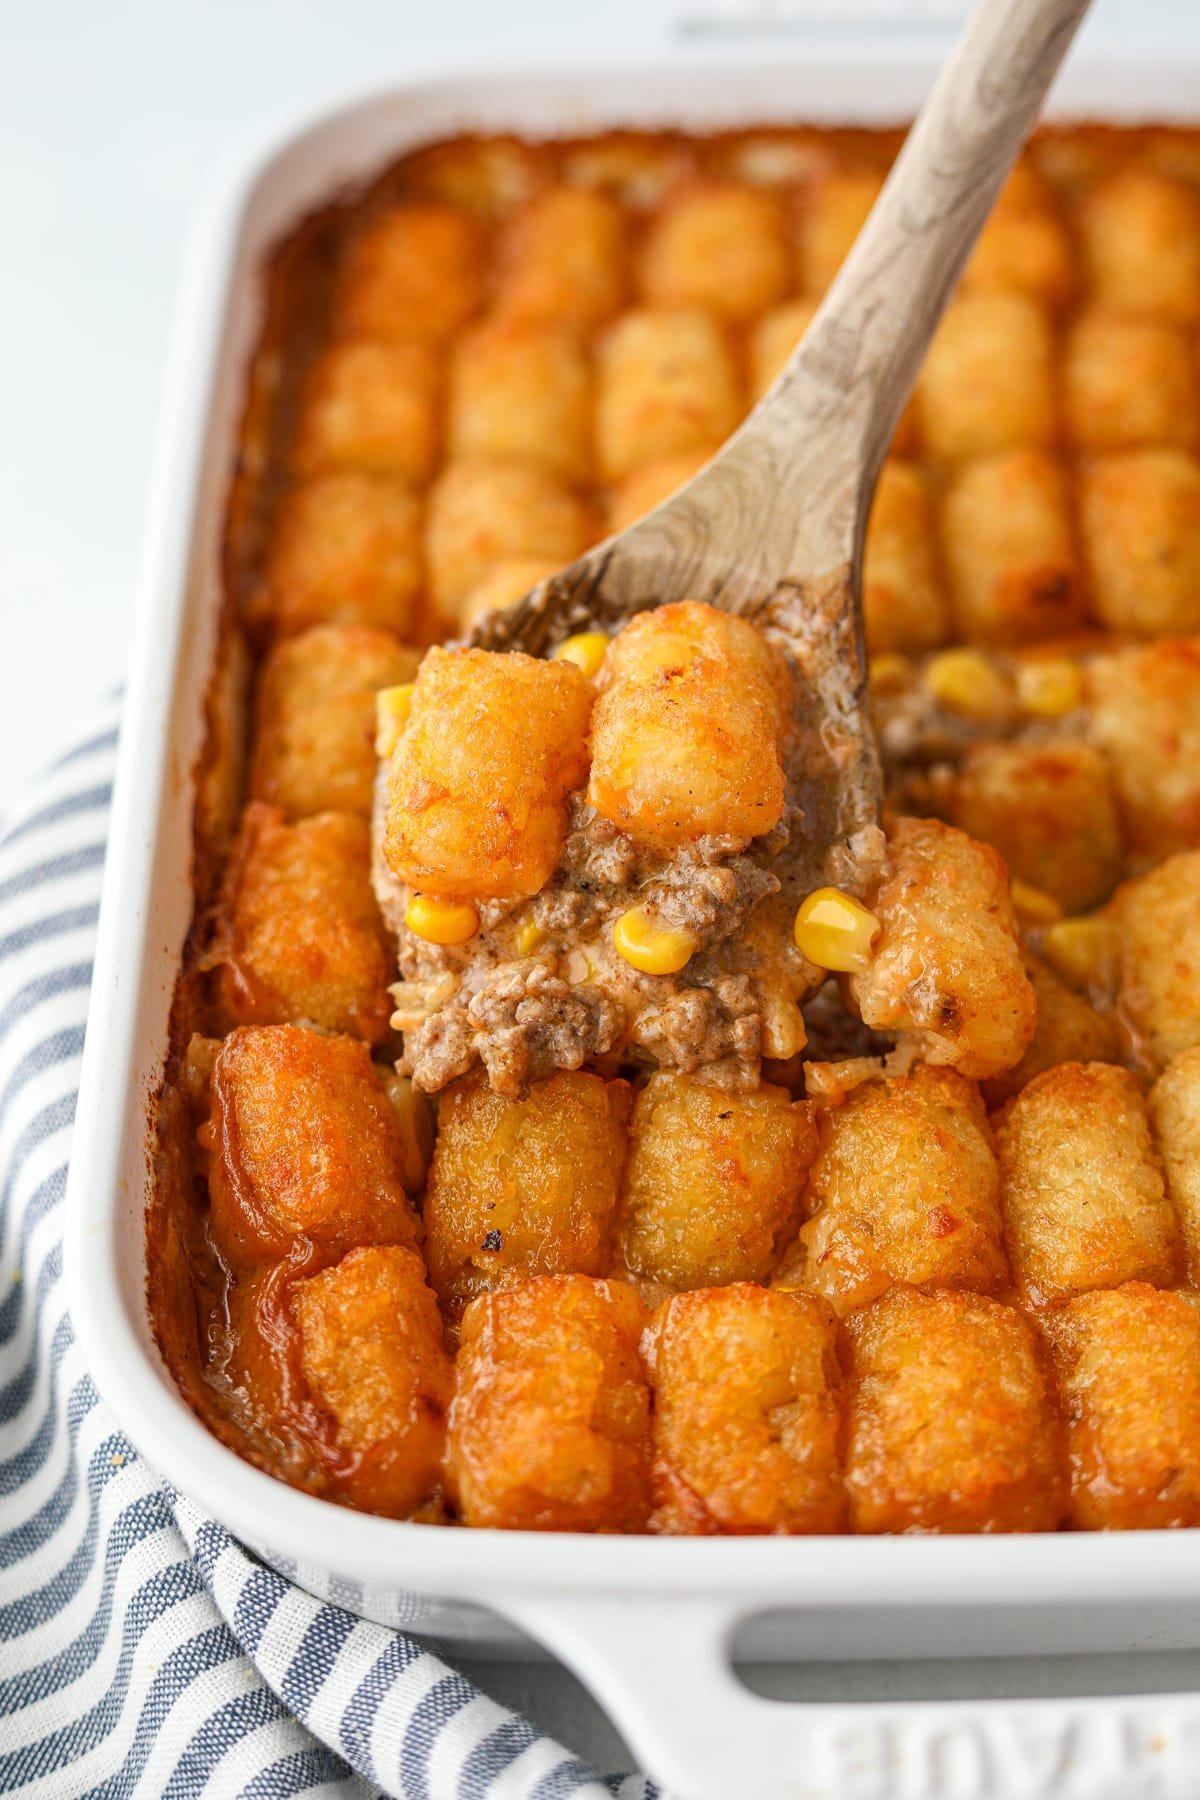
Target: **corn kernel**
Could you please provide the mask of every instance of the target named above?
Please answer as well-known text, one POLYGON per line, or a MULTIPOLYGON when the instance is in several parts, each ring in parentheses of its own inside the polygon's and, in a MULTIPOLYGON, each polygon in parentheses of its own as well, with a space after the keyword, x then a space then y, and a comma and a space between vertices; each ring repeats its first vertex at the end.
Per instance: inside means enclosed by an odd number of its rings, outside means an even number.
POLYGON ((447 901, 417 894, 409 901, 405 914, 405 923, 414 934, 429 942, 444 946, 458 945, 467 942, 479 930, 479 918, 475 907, 467 902, 447 901))
POLYGON ((1064 658, 1026 662, 1017 668, 1017 690, 1020 703, 1025 712, 1038 717, 1059 718, 1075 710, 1082 704, 1084 692, 1083 674, 1077 664, 1064 658))
POLYGON ((593 679, 599 671, 608 649, 609 639, 604 633, 594 631, 577 634, 567 639, 552 652, 552 660, 564 660, 574 663, 588 679, 593 679))
POLYGON ((938 702, 949 709, 980 720, 999 721, 1008 718, 1013 710, 1014 698, 1010 681, 1003 671, 988 657, 979 651, 967 648, 957 648, 940 652, 931 658, 925 669, 925 684, 938 702))
POLYGON ((913 675, 913 665, 910 658, 895 652, 884 652, 870 659, 868 667, 869 687, 876 696, 894 696, 900 694, 908 687, 913 675))
POLYGON ((1011 897, 1014 910, 1023 923, 1036 924, 1049 924, 1063 918, 1063 908, 1054 896, 1015 877, 1011 882, 1011 897))
POLYGON ((795 916, 794 931, 795 942, 806 959, 817 967, 840 972, 860 972, 869 967, 871 947, 881 928, 879 920, 855 898, 835 888, 827 887, 812 892, 801 904, 795 916))
POLYGON ((518 953, 522 956, 530 955, 547 941, 548 934, 533 920, 525 920, 518 929, 516 942, 518 953))
POLYGON ((661 975, 675 973, 684 968, 696 949, 696 942, 691 933, 657 922, 644 907, 634 907, 622 914, 613 925, 613 940, 618 953, 635 968, 644 973, 661 975))
POLYGON ((385 761, 392 756, 409 720, 414 683, 408 682, 380 690, 376 696, 376 728, 375 751, 377 757, 385 761))
POLYGON ((1095 984, 1108 988, 1114 976, 1119 949, 1119 937, 1114 923, 1101 915, 1060 920, 1048 926, 1042 936, 1040 949, 1045 959, 1061 978, 1076 989, 1086 989, 1095 984))

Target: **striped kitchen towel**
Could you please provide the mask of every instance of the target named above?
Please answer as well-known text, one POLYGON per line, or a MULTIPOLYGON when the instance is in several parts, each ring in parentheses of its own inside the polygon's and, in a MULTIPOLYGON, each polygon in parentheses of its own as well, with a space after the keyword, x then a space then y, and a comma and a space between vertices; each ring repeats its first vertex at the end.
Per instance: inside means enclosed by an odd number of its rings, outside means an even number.
POLYGON ((62 1278, 62 1208, 89 988, 117 731, 115 702, 90 736, 62 759, 0 835, 0 1617, 0 1793, 63 1800, 84 1796, 276 1800, 303 1793, 357 1800, 379 1794, 418 1800, 649 1800, 655 1789, 640 1776, 601 1780, 567 1751, 486 1696, 411 1639, 319 1602, 260 1564, 217 1524, 163 1484, 116 1428, 90 1383, 66 1312, 62 1278))

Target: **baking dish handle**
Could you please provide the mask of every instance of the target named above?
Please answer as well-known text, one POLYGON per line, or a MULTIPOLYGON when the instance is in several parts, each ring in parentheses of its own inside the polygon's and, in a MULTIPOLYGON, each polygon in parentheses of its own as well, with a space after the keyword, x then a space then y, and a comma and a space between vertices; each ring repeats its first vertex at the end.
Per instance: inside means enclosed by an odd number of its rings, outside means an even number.
POLYGON ((731 1666, 730 1645, 744 1611, 712 1599, 561 1595, 544 1598, 525 1594, 496 1604, 567 1665, 611 1716, 640 1767, 662 1785, 665 1800, 931 1800, 1151 1800, 1195 1800, 1200 1759, 1200 1697, 1184 1694, 1045 1699, 814 1703, 767 1700, 744 1688, 731 1666))

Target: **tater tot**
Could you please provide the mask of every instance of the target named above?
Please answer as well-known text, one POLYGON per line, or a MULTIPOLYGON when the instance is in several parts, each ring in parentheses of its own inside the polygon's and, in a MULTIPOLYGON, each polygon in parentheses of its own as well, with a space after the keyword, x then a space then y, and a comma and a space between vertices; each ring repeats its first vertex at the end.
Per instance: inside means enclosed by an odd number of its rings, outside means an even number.
POLYGON ((809 188, 802 213, 798 248, 800 285, 808 293, 819 296, 829 286, 866 221, 883 183, 883 173, 839 170, 819 177, 809 188))
POLYGON ((1191 446, 1197 436, 1197 379, 1192 350, 1182 329, 1167 323, 1094 309, 1078 318, 1068 337, 1063 368, 1065 414, 1070 435, 1077 446, 1091 452, 1105 453, 1156 445, 1191 446))
POLYGON ((375 694, 381 689, 413 680, 422 653, 401 644, 388 633, 361 626, 318 626, 275 645, 264 661, 259 680, 250 791, 253 798, 276 805, 293 818, 334 810, 369 817, 375 774, 375 694))
POLYGON ((376 216, 352 242, 339 276, 333 311, 334 329, 339 336, 371 338, 386 342, 439 344, 449 340, 479 304, 483 258, 482 242, 473 221, 453 207, 417 204, 395 207, 376 216))
POLYGON ((560 567, 579 557, 594 535, 592 516, 585 504, 542 469, 514 462, 472 461, 449 464, 430 492, 427 546, 431 591, 438 607, 452 616, 463 599, 500 561, 539 558, 560 567))
POLYGON ((642 300, 660 308, 700 306, 731 320, 753 319, 780 299, 790 282, 781 208, 775 199, 763 190, 732 182, 707 182, 673 193, 649 225, 637 261, 637 287, 642 300))
POLYGON ((220 999, 225 1013, 236 1024, 308 1023, 329 1031, 344 1031, 376 1044, 386 1036, 392 1006, 386 989, 395 967, 370 878, 370 833, 365 819, 329 811, 288 824, 280 810, 254 801, 246 807, 222 888, 213 958, 218 963, 220 999))
POLYGON ((1110 629, 1148 639, 1200 630, 1200 461, 1183 452, 1162 447, 1099 459, 1080 472, 1080 513, 1082 541, 1099 617, 1110 629))
POLYGON ((936 525, 926 479, 917 465, 893 459, 883 464, 866 532, 862 580, 864 619, 868 646, 872 653, 892 651, 915 653, 935 648, 945 641, 949 626, 948 607, 936 558, 936 525))
POLYGON ((714 451, 738 423, 743 405, 729 345, 718 321, 699 309, 638 309, 621 315, 606 333, 598 348, 595 427, 597 455, 603 479, 613 483, 640 465, 668 456, 714 451))
POLYGON ((1063 473, 1055 459, 1038 450, 1014 450, 962 466, 951 483, 942 505, 941 536, 953 615, 961 635, 969 642, 983 644, 1020 644, 1069 632, 1083 623, 1084 601, 1063 473))
POLYGON ((788 301, 766 313, 753 328, 749 342, 751 378, 751 397, 757 401, 771 387, 808 329, 819 303, 817 297, 809 296, 788 301))
POLYGON ((896 1282, 991 1292, 1009 1285, 1008 1265, 1002 1241, 997 1172, 984 1110, 976 1087, 951 1071, 920 1065, 908 1076, 861 1083, 840 1105, 819 1108, 816 1118, 820 1147, 809 1174, 806 1207, 814 1213, 776 1277, 776 1285, 823 1295, 842 1315, 871 1302, 896 1282))
POLYGON ((637 615, 613 638, 606 660, 606 686, 594 711, 589 801, 605 818, 634 835, 671 849, 715 831, 750 839, 771 830, 782 816, 785 780, 781 752, 790 714, 792 679, 781 654, 751 624, 702 603, 680 602, 637 615))
POLYGON ((568 793, 583 782, 587 769, 587 731, 593 691, 581 671, 568 661, 542 661, 523 654, 433 648, 426 654, 413 690, 410 717, 390 763, 384 855, 392 871, 410 887, 449 900, 522 897, 538 892, 556 867, 566 834, 568 793))
POLYGON ((587 360, 576 339, 555 326, 490 321, 460 336, 451 354, 447 409, 447 441, 449 457, 462 460, 511 460, 531 464, 568 483, 583 481, 589 469, 591 420, 590 379, 587 360))
POLYGON ((1161 1165, 1152 1144, 1146 1108, 1138 1081, 1126 1070, 1107 1064, 1063 1063, 1034 1078, 1008 1106, 995 1124, 1007 1245, 1020 1292, 1034 1305, 1058 1302, 1074 1294, 1137 1279, 1167 1286, 1178 1277, 1180 1258, 1179 1224, 1165 1192, 1161 1165))
POLYGON ((274 629, 285 636, 319 623, 354 623, 387 629, 404 638, 413 632, 423 581, 420 504, 409 488, 392 478, 355 470, 317 476, 292 489, 280 503, 269 553, 262 608, 274 629))
POLYGON ((649 1394, 638 1348, 646 1311, 631 1286, 573 1275, 541 1276, 519 1286, 480 1296, 465 1310, 449 1424, 448 1474, 465 1524, 514 1529, 630 1532, 644 1529, 649 1511, 649 1394))
POLYGON ((707 450, 698 450, 675 456, 664 457, 631 470, 610 493, 607 516, 607 528, 610 535, 623 530, 667 499, 696 474, 710 458, 707 450))
POLYGON ((395 1115, 376 1075, 367 1047, 358 1040, 287 1026, 237 1028, 222 1043, 212 1067, 212 1117, 199 1136, 208 1161, 211 1233, 222 1255, 238 1268, 286 1257, 303 1238, 314 1256, 327 1262, 356 1246, 383 1243, 415 1244, 419 1227, 407 1203, 401 1177, 403 1152, 395 1115))
POLYGON ((1138 1281, 1113 1290, 1089 1293, 1073 1299, 1049 1324, 1058 1383, 1067 1420, 1071 1483, 1071 1523, 1082 1529, 1143 1529, 1200 1525, 1200 1301, 1195 1294, 1159 1291, 1138 1281))
POLYGON ((1032 1326, 1022 1314, 986 1297, 955 1291, 931 1293, 897 1288, 851 1318, 852 1372, 846 1471, 853 1529, 859 1532, 993 1532, 1054 1530, 1065 1516, 1066 1492, 1063 1447, 1032 1326))
POLYGON ((1138 855, 1157 858, 1200 845, 1200 639, 1170 639, 1147 647, 1131 647, 1094 659, 1089 667, 1092 735, 1107 756, 1127 842, 1138 855))
POLYGON ((952 1065, 966 1078, 982 1080, 1016 1064, 1034 1031, 1036 1007, 1033 992, 1023 968, 1004 862, 993 849, 936 820, 899 818, 889 831, 889 867, 869 904, 882 925, 868 970, 850 978, 849 990, 865 1024, 883 1032, 913 1032, 928 1063, 952 1065))
POLYGON ((466 633, 488 612, 505 609, 519 601, 536 586, 557 572, 561 565, 546 559, 517 557, 499 561, 462 597, 457 608, 457 623, 461 632, 466 633))
POLYGON ((465 212, 485 226, 501 225, 545 186, 547 175, 543 150, 512 135, 487 137, 465 136, 431 144, 406 158, 406 186, 423 199, 444 203, 446 208, 465 212))
POLYGON ((511 219, 499 239, 496 252, 495 310, 504 317, 530 322, 549 322, 583 331, 589 330, 615 312, 624 299, 627 285, 625 223, 621 209, 609 196, 572 187, 553 187, 531 198, 511 219))
POLYGON ((1011 1069, 982 1084, 982 1094, 989 1108, 996 1108, 1019 1091, 1037 1075, 1059 1063, 1121 1062, 1124 1050, 1124 1037, 1113 1014, 1098 1011, 1085 997, 1074 992, 1039 959, 1026 952, 1025 965, 1036 1000, 1037 1014, 1034 1034, 1019 1062, 1011 1069))
POLYGON ((1154 1085, 1147 1101, 1163 1163, 1168 1191, 1180 1221, 1189 1281, 1195 1286, 1200 1275, 1200 1045, 1175 1056, 1154 1085))
POLYGON ((356 1249, 335 1266, 294 1284, 290 1298, 299 1331, 299 1364, 313 1398, 334 1420, 337 1469, 333 1486, 338 1495, 359 1509, 404 1518, 431 1497, 439 1485, 445 1437, 445 1419, 453 1391, 453 1369, 443 1346, 441 1321, 419 1252, 391 1246, 356 1249))
POLYGON ((1075 285, 1072 248, 1051 189, 1028 165, 1017 165, 1008 178, 961 277, 965 291, 1017 290, 1054 308, 1069 301, 1075 285))
POLYGON ((971 836, 994 846, 1004 857, 1011 875, 1052 895, 1069 914, 1089 910, 1106 900, 1122 874, 1123 842, 1106 759, 1092 746, 1081 742, 1063 741, 1051 744, 994 742, 974 745, 963 760, 954 784, 951 810, 954 823, 971 836))
POLYGON ((745 1283, 675 1296, 655 1313, 643 1344, 654 1390, 654 1508, 649 1529, 674 1535, 833 1533, 845 1529, 846 1503, 838 1456, 842 1386, 833 1318, 822 1303, 806 1295, 783 1295, 745 1283))
POLYGON ((1121 967, 1119 1009, 1133 1035, 1136 1053, 1147 1068, 1160 1071, 1175 1055, 1200 1043, 1200 850, 1173 855, 1143 876, 1121 885, 1107 909, 1119 935, 1121 967))
POLYGON ((438 1136, 423 1211, 430 1278, 443 1304, 455 1311, 478 1294, 538 1275, 559 1273, 606 1274, 611 1264, 613 1227, 625 1157, 632 1094, 625 1081, 607 1082, 589 1071, 563 1071, 533 1085, 524 1100, 497 1096, 479 1076, 459 1081, 440 1095, 438 1136))
POLYGON ((712 1086, 701 1077, 660 1069, 636 1096, 620 1225, 620 1244, 628 1269, 638 1277, 680 1290, 765 1279, 799 1224, 804 1177, 817 1145, 809 1111, 781 1088, 766 1085, 751 1093, 712 1086))
POLYGON ((935 457, 950 462, 1023 446, 1042 446, 1053 442, 1056 430, 1052 335, 1046 314, 1034 301, 1018 293, 990 292, 961 295, 950 303, 930 345, 916 385, 916 404, 924 441, 935 457))
POLYGON ((1096 185, 1082 200, 1076 216, 1092 293, 1101 303, 1119 310, 1191 325, 1200 319, 1200 199, 1190 184, 1145 171, 1128 169, 1096 185))
POLYGON ((429 479, 437 453, 440 374, 436 354, 425 344, 391 344, 357 340, 332 345, 318 357, 305 386, 293 455, 297 472, 304 477, 348 468, 391 475, 418 486, 429 479))

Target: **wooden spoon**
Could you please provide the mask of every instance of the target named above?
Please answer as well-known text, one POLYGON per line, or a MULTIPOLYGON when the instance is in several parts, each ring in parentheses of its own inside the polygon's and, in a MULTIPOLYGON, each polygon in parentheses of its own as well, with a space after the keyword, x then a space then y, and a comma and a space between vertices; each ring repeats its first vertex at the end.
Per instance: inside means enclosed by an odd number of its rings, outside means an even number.
POLYGON ((881 781, 867 705, 860 585, 864 529, 879 468, 940 315, 1083 14, 1089 0, 980 0, 902 148, 872 213, 801 343, 771 390, 707 466, 667 501, 539 586, 514 606, 480 619, 469 641, 483 648, 545 655, 566 636, 589 627, 615 632, 633 613, 687 597, 751 617, 787 651, 799 673, 797 749, 789 767, 789 791, 804 813, 804 828, 773 868, 793 901, 826 882, 861 891, 878 863, 881 781))

